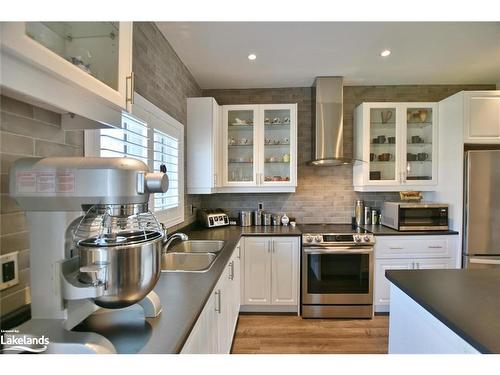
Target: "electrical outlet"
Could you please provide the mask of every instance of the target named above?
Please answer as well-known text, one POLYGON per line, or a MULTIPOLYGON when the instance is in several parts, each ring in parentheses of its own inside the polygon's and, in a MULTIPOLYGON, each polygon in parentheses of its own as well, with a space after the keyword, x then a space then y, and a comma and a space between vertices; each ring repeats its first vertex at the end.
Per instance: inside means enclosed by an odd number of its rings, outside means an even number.
POLYGON ((18 284, 19 283, 18 274, 18 252, 17 252, 4 255, 0 257, 0 291, 18 284))
POLYGON ((263 204, 264 203, 260 202, 258 204, 258 210, 263 210, 263 204))

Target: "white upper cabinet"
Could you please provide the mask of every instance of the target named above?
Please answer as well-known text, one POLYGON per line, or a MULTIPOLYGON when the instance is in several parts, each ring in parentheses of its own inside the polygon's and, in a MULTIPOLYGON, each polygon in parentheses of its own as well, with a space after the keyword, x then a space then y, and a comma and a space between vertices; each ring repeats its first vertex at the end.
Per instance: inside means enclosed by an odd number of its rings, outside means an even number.
POLYGON ((500 91, 494 91, 464 92, 464 143, 500 143, 500 91))
POLYGON ((220 171, 221 146, 220 113, 221 110, 214 98, 211 97, 187 98, 187 163, 186 167, 187 179, 187 190, 188 194, 209 194, 216 193, 221 184, 222 174, 220 171))
POLYGON ((355 191, 386 191, 417 190, 432 191, 437 183, 437 125, 437 103, 390 103, 364 103, 358 106, 355 111, 354 136, 354 157, 356 161, 353 167, 353 183, 355 191))
POLYGON ((222 106, 222 151, 222 185, 218 192, 294 192, 297 184, 297 104, 269 104, 267 105, 232 105, 222 106))
POLYGON ((120 126, 119 116, 122 109, 129 111, 133 102, 134 80, 132 69, 132 22, 14 22, 2 24, 2 86, 7 89, 65 112, 70 112, 87 118, 105 125, 120 126))
POLYGON ((294 192, 297 185, 297 104, 235 105, 219 106, 214 98, 204 97, 202 98, 188 98, 187 153, 187 189, 189 194, 233 193, 253 192, 294 192))

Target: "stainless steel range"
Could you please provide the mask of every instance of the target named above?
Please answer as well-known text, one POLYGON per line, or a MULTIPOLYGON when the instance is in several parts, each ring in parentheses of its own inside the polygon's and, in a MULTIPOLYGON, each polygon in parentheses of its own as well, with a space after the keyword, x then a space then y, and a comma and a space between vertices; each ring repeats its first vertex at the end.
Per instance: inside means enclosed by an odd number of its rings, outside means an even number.
POLYGON ((302 268, 301 316, 305 318, 373 318, 373 248, 375 241, 373 234, 359 228, 355 228, 350 225, 332 225, 302 225, 302 268))

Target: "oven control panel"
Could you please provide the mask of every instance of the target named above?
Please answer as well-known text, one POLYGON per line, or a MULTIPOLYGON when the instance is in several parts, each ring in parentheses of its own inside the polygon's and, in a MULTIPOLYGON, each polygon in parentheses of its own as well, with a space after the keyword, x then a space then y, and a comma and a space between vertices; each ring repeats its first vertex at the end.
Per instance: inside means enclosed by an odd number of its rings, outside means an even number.
POLYGON ((367 245, 376 243, 375 242, 373 233, 364 233, 342 234, 322 234, 306 233, 302 235, 302 241, 304 245, 316 245, 321 244, 325 245, 330 244, 358 244, 367 245))

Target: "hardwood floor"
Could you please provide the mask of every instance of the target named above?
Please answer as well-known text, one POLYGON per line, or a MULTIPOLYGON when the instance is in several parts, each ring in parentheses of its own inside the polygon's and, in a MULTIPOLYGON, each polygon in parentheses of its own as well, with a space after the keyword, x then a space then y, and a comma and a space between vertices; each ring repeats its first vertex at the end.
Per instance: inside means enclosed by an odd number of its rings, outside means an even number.
POLYGON ((387 353, 388 343, 388 316, 376 316, 371 320, 305 319, 296 316, 280 315, 252 315, 240 314, 232 349, 232 354, 315 354, 319 353, 328 354, 380 354, 387 353))

